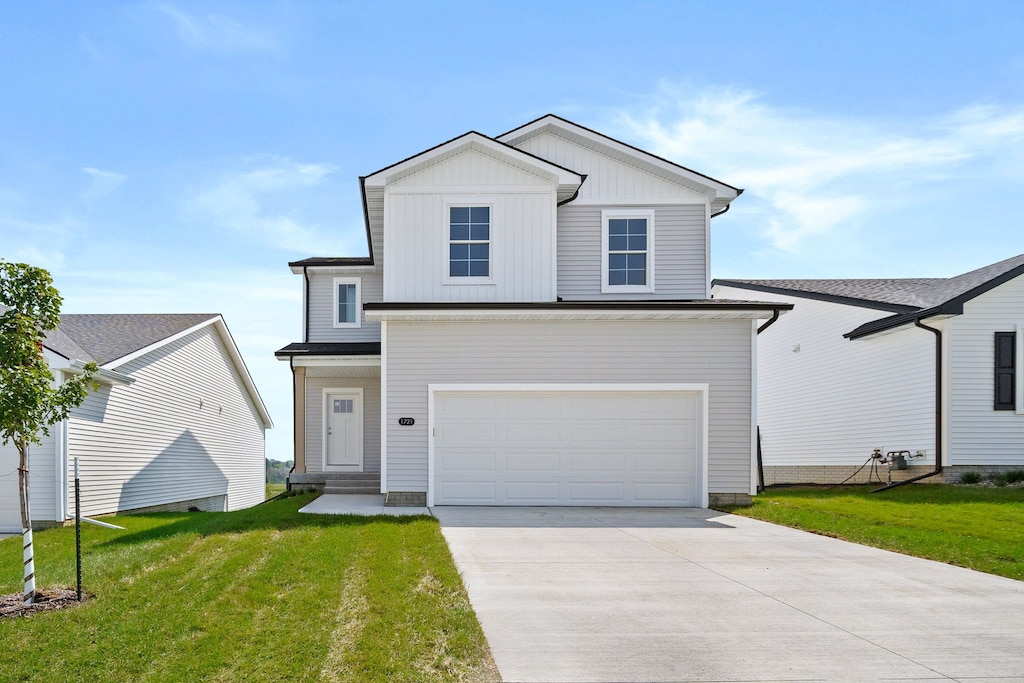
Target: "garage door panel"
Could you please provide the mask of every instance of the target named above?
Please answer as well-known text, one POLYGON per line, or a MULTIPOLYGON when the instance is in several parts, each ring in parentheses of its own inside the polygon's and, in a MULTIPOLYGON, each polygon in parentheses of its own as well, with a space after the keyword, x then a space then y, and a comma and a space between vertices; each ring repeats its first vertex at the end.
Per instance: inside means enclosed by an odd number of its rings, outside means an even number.
POLYGON ((440 465, 445 471, 454 473, 459 472, 474 472, 485 471, 492 472, 496 470, 497 454, 474 450, 470 452, 443 452, 440 465))
POLYGON ((696 392, 662 391, 566 391, 437 392, 434 399, 435 459, 434 504, 563 505, 697 505, 695 493, 698 450, 697 412, 699 405, 696 392))

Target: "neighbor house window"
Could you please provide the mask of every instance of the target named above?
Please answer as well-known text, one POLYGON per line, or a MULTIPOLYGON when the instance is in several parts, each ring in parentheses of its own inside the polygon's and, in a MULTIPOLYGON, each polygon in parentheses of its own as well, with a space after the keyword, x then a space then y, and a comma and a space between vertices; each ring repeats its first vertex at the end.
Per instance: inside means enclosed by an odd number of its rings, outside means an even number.
POLYGON ((995 332, 994 365, 994 410, 1016 410, 1016 388, 1015 384, 1016 364, 1016 332, 995 332))
POLYGON ((490 278, 491 274, 490 258, 491 236, 491 208, 487 206, 450 206, 448 219, 449 253, 449 278, 455 280, 463 278, 490 278))
POLYGON ((613 211, 602 211, 602 292, 654 292, 654 211, 613 211))
POLYGON ((361 326, 361 305, 360 278, 334 278, 334 328, 357 328, 361 326))

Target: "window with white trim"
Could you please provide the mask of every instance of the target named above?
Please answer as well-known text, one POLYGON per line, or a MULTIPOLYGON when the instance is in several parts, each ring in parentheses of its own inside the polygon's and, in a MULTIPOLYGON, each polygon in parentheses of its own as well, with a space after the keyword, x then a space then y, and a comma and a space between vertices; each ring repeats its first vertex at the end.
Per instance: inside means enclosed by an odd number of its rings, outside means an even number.
POLYGON ((335 328, 359 328, 361 324, 362 310, 361 305, 360 278, 334 278, 334 302, 333 306, 334 314, 334 319, 333 323, 335 328))
POLYGON ((602 292, 615 293, 654 292, 654 210, 604 210, 602 214, 602 292))
POLYGON ((448 266, 448 277, 450 281, 490 279, 491 275, 491 206, 448 206, 448 237, 449 243, 448 266))

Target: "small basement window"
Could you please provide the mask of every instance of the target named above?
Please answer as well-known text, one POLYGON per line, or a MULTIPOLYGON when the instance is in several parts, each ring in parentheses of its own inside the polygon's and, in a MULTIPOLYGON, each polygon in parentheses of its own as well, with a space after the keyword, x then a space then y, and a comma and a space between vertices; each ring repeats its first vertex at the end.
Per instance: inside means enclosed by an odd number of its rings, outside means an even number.
POLYGON ((334 278, 334 328, 359 328, 361 324, 361 301, 360 278, 334 278))

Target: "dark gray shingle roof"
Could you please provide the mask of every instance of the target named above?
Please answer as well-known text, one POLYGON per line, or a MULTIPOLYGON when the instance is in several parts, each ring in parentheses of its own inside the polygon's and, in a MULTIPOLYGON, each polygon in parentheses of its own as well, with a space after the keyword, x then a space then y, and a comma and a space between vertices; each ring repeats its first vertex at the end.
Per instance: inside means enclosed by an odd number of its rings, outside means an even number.
POLYGON ((220 316, 208 314, 64 314, 58 327, 47 335, 46 346, 59 354, 75 360, 92 361, 102 365, 154 344, 185 330, 220 316))

